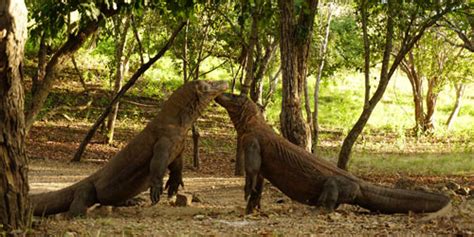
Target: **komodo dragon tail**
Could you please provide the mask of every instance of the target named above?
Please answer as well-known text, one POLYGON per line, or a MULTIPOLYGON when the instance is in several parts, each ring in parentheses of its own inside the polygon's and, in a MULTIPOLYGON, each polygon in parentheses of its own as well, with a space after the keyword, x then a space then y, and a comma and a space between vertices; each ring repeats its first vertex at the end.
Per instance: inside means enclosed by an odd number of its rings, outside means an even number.
POLYGON ((30 197, 31 203, 33 203, 33 212, 34 216, 44 216, 64 212, 68 211, 71 204, 74 198, 74 194, 76 189, 76 184, 56 191, 35 194, 31 194, 30 197))
POLYGON ((431 193, 422 191, 398 189, 379 186, 365 182, 360 185, 360 195, 356 199, 356 204, 357 204, 372 211, 378 211, 382 213, 407 213, 410 211, 417 213, 435 212, 450 204, 450 200, 448 197, 441 194, 431 193))

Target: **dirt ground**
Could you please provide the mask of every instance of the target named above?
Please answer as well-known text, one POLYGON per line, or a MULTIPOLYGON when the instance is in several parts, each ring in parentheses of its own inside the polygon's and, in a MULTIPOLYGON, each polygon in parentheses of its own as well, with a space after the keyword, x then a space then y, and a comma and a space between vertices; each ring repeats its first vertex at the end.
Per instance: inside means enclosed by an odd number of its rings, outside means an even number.
MULTIPOLYGON (((233 158, 235 154, 235 133, 227 119, 207 113, 200 120, 200 125, 206 128, 201 131, 201 151, 202 161, 200 170, 194 170, 191 166, 191 146, 187 147, 185 158, 184 182, 186 187, 179 192, 195 195, 200 201, 186 207, 177 207, 164 194, 159 204, 151 207, 147 191, 140 195, 145 201, 138 206, 122 207, 95 206, 89 210, 87 217, 69 219, 61 215, 34 219, 32 235, 77 236, 149 236, 208 235, 212 236, 233 235, 289 236, 296 235, 402 235, 439 234, 474 235, 474 199, 453 194, 453 208, 440 218, 425 221, 421 221, 425 215, 406 214, 388 215, 375 214, 354 206, 342 205, 332 214, 323 214, 314 208, 291 201, 270 184, 266 183, 263 195, 261 212, 251 215, 244 215, 245 202, 243 196, 243 178, 233 176, 233 158)), ((67 186, 84 178, 105 164, 140 128, 117 130, 117 141, 113 146, 103 145, 104 136, 98 135, 89 146, 82 163, 69 163, 89 125, 79 121, 47 122, 36 123, 28 138, 29 174, 30 185, 32 193, 54 190, 67 186)), ((440 177, 417 176, 409 178, 419 185, 434 189, 452 181, 467 187, 474 188, 474 176, 464 177, 460 176, 440 177)), ((373 182, 390 185, 397 181, 395 176, 375 173, 371 174, 357 174, 373 182)))
MULTIPOLYGON (((140 206, 128 207, 105 207, 97 206, 89 210, 87 217, 70 219, 57 215, 52 217, 35 219, 34 233, 70 236, 108 236, 112 235, 141 236, 209 235, 261 235, 265 236, 282 235, 316 235, 323 234, 386 235, 397 234, 408 235, 431 234, 451 234, 472 235, 474 231, 473 217, 474 205, 473 199, 464 202, 460 208, 457 203, 448 216, 421 223, 422 215, 383 215, 370 213, 360 208, 346 205, 340 207, 336 212, 329 214, 321 214, 314 208, 293 202, 268 183, 265 186, 262 203, 262 212, 248 216, 243 215, 245 204, 242 191, 243 179, 239 178, 202 175, 194 171, 185 171, 185 189, 179 192, 194 194, 201 202, 194 202, 188 207, 176 207, 164 194, 158 206, 150 206, 147 192, 140 195, 145 201, 140 206)), ((32 193, 58 189, 66 186, 81 179, 98 168, 97 164, 91 163, 77 164, 73 165, 57 161, 40 161, 36 160, 30 163, 30 181, 32 193)))

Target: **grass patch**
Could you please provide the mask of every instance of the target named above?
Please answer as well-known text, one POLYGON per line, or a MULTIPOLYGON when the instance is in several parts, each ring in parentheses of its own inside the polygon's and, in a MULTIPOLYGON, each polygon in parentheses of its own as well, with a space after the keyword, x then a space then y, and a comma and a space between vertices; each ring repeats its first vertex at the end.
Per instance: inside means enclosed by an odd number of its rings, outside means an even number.
POLYGON ((448 153, 450 154, 438 153, 406 154, 383 154, 377 155, 366 153, 355 153, 350 162, 350 169, 357 173, 370 173, 374 172, 391 174, 424 175, 474 175, 474 158, 472 153, 448 153))

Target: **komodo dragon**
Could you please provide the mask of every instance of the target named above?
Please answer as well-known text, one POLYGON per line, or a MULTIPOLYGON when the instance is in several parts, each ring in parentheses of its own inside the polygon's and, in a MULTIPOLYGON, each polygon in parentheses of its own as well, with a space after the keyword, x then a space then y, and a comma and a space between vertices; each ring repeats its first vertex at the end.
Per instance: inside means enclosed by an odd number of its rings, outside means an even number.
POLYGON ((220 94, 215 100, 226 109, 243 144, 244 160, 246 176, 245 183, 245 199, 248 200, 246 211, 248 214, 253 212, 256 207, 260 208, 260 201, 264 177, 281 191, 294 200, 305 204, 322 207, 329 211, 333 211, 340 203, 355 204, 375 212, 387 213, 432 212, 439 210, 450 203, 450 199, 444 195, 419 191, 396 189, 374 185, 358 178, 349 173, 293 144, 278 135, 268 126, 255 103, 245 97, 231 94, 220 94))
POLYGON ((34 215, 48 215, 67 211, 70 216, 84 215, 88 208, 96 203, 107 205, 118 205, 124 202, 150 187, 150 197, 153 205, 157 203, 163 190, 163 178, 167 167, 171 172, 165 188, 170 196, 177 192, 179 185, 183 186, 182 175, 182 156, 186 134, 192 124, 211 101, 219 94, 225 91, 229 85, 223 81, 194 81, 185 84, 174 92, 163 105, 156 118, 150 121, 142 132, 137 135, 101 169, 79 182, 61 190, 31 195, 32 203, 34 207, 34 215))

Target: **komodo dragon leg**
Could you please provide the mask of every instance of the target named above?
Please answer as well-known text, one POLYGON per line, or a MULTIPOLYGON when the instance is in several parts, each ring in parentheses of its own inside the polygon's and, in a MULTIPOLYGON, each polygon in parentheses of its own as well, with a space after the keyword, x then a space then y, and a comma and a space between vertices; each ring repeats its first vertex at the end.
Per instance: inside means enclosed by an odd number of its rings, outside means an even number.
POLYGON ((155 144, 153 150, 153 156, 150 163, 150 172, 151 180, 150 191, 150 195, 152 206, 159 202, 160 196, 163 192, 163 180, 170 157, 170 149, 172 149, 172 143, 169 138, 163 137, 158 140, 155 144))
POLYGON ((170 169, 170 173, 167 183, 166 181, 165 189, 168 189, 168 197, 172 197, 172 196, 177 194, 179 186, 180 185, 184 188, 184 184, 182 178, 183 163, 182 156, 183 151, 180 152, 180 153, 168 167, 169 171, 170 169))
POLYGON ((245 198, 248 202, 246 212, 248 214, 252 213, 256 206, 260 207, 261 194, 263 190, 263 177, 259 174, 262 160, 260 153, 260 146, 257 139, 253 138, 249 139, 243 139, 242 144, 244 148, 244 152, 245 160, 244 159, 246 181, 245 182, 245 198))
POLYGON ((82 216, 86 214, 88 208, 97 202, 97 196, 95 187, 93 183, 89 182, 85 182, 75 190, 74 195, 73 201, 71 203, 69 208, 68 215, 72 217, 78 216, 82 216))
POLYGON ((346 203, 353 203, 357 195, 360 191, 360 188, 358 184, 344 177, 340 176, 329 176, 325 178, 323 188, 321 193, 318 198, 318 206, 323 207, 326 211, 331 212, 337 208, 339 204, 346 203))

